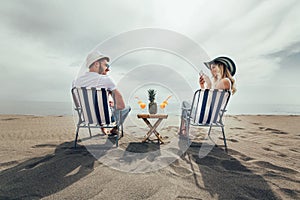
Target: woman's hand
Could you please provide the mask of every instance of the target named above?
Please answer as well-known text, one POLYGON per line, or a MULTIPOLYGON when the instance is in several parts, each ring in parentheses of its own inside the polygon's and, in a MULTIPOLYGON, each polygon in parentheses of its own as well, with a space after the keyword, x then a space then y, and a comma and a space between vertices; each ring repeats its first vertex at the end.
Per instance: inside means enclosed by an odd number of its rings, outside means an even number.
POLYGON ((201 88, 204 89, 205 87, 205 82, 206 84, 206 88, 210 89, 211 87, 211 82, 208 76, 204 74, 200 76, 199 79, 199 83, 201 88))
POLYGON ((205 81, 203 76, 205 75, 201 75, 199 78, 199 84, 202 89, 204 89, 204 87, 205 81))

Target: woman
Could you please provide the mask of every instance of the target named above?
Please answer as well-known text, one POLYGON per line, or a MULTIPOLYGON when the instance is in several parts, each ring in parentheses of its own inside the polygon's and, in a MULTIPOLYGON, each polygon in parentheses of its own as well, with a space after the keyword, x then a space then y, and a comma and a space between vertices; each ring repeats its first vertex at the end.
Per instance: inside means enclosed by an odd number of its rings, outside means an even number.
MULTIPOLYGON (((199 84, 201 89, 219 89, 228 90, 233 94, 236 92, 235 81, 233 78, 236 72, 236 68, 235 64, 232 59, 229 58, 229 57, 225 57, 221 56, 223 57, 218 57, 209 62, 204 63, 208 69, 210 69, 212 76, 212 82, 208 76, 201 72, 199 75, 200 75, 199 80, 199 84)), ((187 110, 189 108, 191 108, 191 104, 186 101, 183 101, 182 106, 183 110, 181 118, 181 124, 180 128, 179 135, 185 135, 185 129, 184 118, 189 114, 187 110)))
POLYGON ((201 73, 199 80, 200 87, 203 89, 205 88, 210 89, 223 89, 230 90, 233 94, 236 92, 235 81, 233 78, 234 74, 235 76, 236 68, 235 64, 230 58, 226 57, 218 57, 213 60, 209 62, 204 63, 211 71, 213 81, 211 82, 209 78, 205 74, 201 73))

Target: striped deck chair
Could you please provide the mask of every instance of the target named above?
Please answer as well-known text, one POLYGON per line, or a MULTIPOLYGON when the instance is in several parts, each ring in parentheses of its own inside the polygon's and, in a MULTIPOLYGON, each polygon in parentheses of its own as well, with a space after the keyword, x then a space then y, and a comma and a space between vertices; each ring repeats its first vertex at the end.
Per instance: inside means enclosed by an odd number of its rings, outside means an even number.
POLYGON ((189 129, 190 125, 195 126, 204 126, 209 127, 208 136, 210 134, 212 127, 221 127, 222 130, 225 149, 227 151, 226 137, 225 136, 224 125, 222 119, 223 116, 226 111, 226 107, 230 98, 231 94, 228 90, 208 89, 198 89, 194 94, 192 104, 190 108, 183 108, 183 112, 187 112, 187 115, 183 116, 186 127, 187 134, 189 134, 189 129))
MULTIPOLYGON (((71 92, 76 110, 78 114, 78 121, 76 130, 76 134, 74 143, 74 147, 76 148, 78 137, 80 127, 81 128, 88 128, 91 137, 91 128, 112 128, 117 127, 121 127, 121 136, 123 136, 123 127, 121 122, 117 121, 113 122, 112 119, 116 119, 111 110, 109 106, 108 97, 108 90, 104 88, 90 88, 83 87, 79 88, 72 88, 71 92)), ((116 137, 116 146, 118 146, 119 134, 116 137)), ((118 119, 121 119, 120 115, 118 119)))

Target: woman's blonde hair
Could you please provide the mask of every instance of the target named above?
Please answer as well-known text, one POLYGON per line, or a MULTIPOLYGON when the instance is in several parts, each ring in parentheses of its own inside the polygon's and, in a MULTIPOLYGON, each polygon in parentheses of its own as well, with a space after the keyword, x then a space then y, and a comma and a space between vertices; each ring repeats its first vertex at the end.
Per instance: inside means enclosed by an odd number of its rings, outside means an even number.
POLYGON ((232 94, 233 94, 237 91, 236 87, 235 80, 232 76, 229 70, 225 67, 223 63, 216 63, 217 67, 218 66, 220 73, 221 77, 220 77, 221 79, 226 78, 228 78, 231 82, 231 84, 232 88, 231 86, 232 94))

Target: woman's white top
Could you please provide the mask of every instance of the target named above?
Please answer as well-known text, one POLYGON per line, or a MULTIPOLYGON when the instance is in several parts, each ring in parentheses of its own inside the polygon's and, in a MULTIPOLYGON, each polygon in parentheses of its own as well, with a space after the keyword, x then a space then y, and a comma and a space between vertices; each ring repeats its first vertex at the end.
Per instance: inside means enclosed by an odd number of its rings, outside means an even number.
MULTIPOLYGON (((212 85, 212 89, 215 89, 217 85, 218 85, 221 80, 222 79, 218 80, 215 82, 213 80, 212 85)), ((229 90, 230 91, 232 91, 232 84, 229 78, 225 77, 227 78, 223 78, 227 80, 228 80, 230 85, 229 90)))

